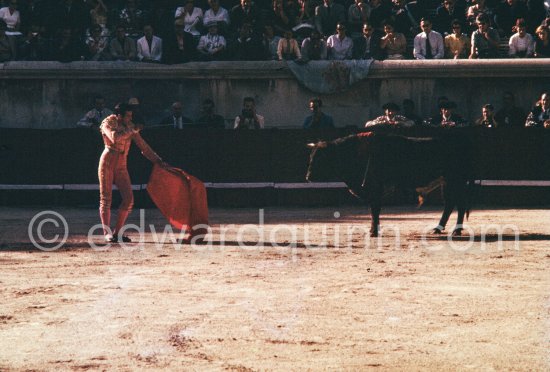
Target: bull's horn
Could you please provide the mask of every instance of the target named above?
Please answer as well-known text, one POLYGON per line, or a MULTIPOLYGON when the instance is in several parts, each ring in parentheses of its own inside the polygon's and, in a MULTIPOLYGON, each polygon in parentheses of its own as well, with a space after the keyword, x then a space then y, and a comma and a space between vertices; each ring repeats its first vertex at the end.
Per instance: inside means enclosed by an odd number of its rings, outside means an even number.
POLYGON ((316 146, 316 144, 314 143, 308 143, 306 146, 311 149, 315 148, 316 146))

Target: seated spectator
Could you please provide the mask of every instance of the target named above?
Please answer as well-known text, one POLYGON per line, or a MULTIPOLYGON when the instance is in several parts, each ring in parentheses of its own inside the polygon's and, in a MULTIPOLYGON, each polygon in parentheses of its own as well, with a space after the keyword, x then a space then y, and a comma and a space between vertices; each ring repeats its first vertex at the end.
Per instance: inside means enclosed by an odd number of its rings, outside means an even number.
POLYGON ((397 114, 399 110, 399 106, 392 102, 384 104, 383 109, 385 114, 374 119, 366 122, 365 127, 370 128, 377 126, 389 126, 393 127, 402 128, 410 127, 414 126, 414 121, 410 120, 403 116, 397 114))
POLYGON ((60 37, 56 41, 53 48, 53 56, 54 60, 61 62, 67 62, 83 60, 85 59, 86 51, 85 47, 78 37, 74 36, 72 31, 70 28, 66 28, 61 31, 60 37))
POLYGON ((256 24, 259 19, 259 13, 257 7, 253 5, 251 0, 240 0, 240 4, 233 7, 230 11, 230 25, 232 30, 234 34, 239 34, 239 30, 241 30, 246 23, 250 29, 251 33, 256 29, 256 24))
POLYGON ((432 30, 432 24, 430 20, 423 18, 421 21, 421 28, 423 31, 414 37, 414 46, 413 55, 416 60, 430 59, 442 59, 444 56, 444 47, 442 35, 437 32, 432 30))
POLYGON ((459 4, 458 6, 455 0, 444 0, 442 4, 437 8, 436 13, 433 24, 433 28, 437 31, 443 35, 453 33, 452 27, 456 21, 462 26, 466 24, 466 20, 465 15, 466 11, 464 7, 459 4))
POLYGON ((336 27, 336 34, 330 36, 327 40, 327 51, 328 59, 333 60, 344 60, 352 58, 353 46, 353 42, 351 38, 346 35, 346 26, 342 23, 338 23, 336 27))
POLYGON ((550 128, 550 96, 548 92, 543 92, 540 99, 530 112, 527 117, 525 124, 526 127, 550 128))
POLYGON ((408 119, 413 121, 415 125, 421 125, 423 122, 422 118, 415 113, 415 106, 414 102, 410 99, 404 99, 402 103, 403 107, 403 116, 408 119))
POLYGON ((471 34, 471 48, 470 59, 495 58, 499 57, 498 47, 499 47, 500 38, 497 31, 489 27, 489 19, 486 15, 482 14, 477 17, 476 23, 477 22, 478 29, 471 34))
POLYGON ((311 32, 311 36, 303 40, 301 52, 302 54, 302 58, 304 61, 317 60, 327 60, 327 51, 326 42, 322 38, 320 33, 318 30, 314 30, 311 32))
POLYGON ((416 22, 409 9, 407 6, 407 0, 393 0, 393 7, 391 10, 391 18, 395 27, 395 31, 403 34, 407 37, 411 36, 415 34, 416 22))
POLYGON ((26 37, 20 45, 20 49, 18 54, 18 58, 22 60, 29 61, 42 61, 51 60, 52 49, 51 48, 51 44, 48 39, 44 38, 40 29, 40 26, 36 25, 31 25, 26 37))
POLYGON ((215 107, 214 103, 212 99, 205 99, 201 105, 201 110, 202 116, 198 118, 196 122, 197 126, 208 128, 212 128, 225 129, 225 122, 224 117, 215 113, 215 107))
POLYGON ((320 5, 315 8, 315 26, 320 33, 324 36, 332 35, 335 31, 338 23, 342 23, 346 21, 346 9, 340 3, 336 3, 332 0, 323 0, 323 5, 320 5))
POLYGON ((526 115, 525 111, 521 108, 515 105, 515 98, 512 92, 506 91, 503 95, 503 105, 501 109, 497 111, 494 117, 496 123, 498 128, 505 127, 523 127, 525 124, 526 115))
POLYGON ((248 23, 244 23, 240 29, 238 38, 228 46, 228 58, 232 60, 253 61, 262 60, 264 56, 262 52, 261 42, 255 38, 252 32, 252 26, 248 23))
POLYGON ((0 62, 4 62, 11 61, 16 59, 16 45, 13 36, 6 35, 7 26, 5 22, 0 19, 0 62))
POLYGON ((115 37, 111 40, 110 45, 110 50, 111 58, 116 61, 132 61, 136 60, 137 54, 135 41, 129 37, 126 36, 126 29, 122 24, 116 27, 115 37))
POLYGON ((175 17, 176 20, 180 19, 183 20, 184 27, 184 31, 190 33, 197 41, 201 34, 198 27, 202 26, 203 14, 202 9, 194 5, 194 0, 185 0, 185 6, 176 8, 175 17))
POLYGON ((493 17, 492 10, 488 8, 486 0, 473 0, 471 4, 472 4, 467 10, 466 15, 467 21, 471 30, 474 30, 478 28, 477 18, 482 15, 486 16, 488 26, 492 26, 491 22, 493 17))
POLYGON ((119 24, 124 25, 125 29, 127 33, 130 38, 134 39, 134 42, 140 37, 146 20, 146 15, 143 9, 139 8, 137 5, 137 0, 126 0, 126 6, 120 12, 118 16, 118 20, 119 24))
POLYGON ((143 62, 147 62, 160 63, 162 56, 162 39, 158 37, 153 35, 154 30, 151 24, 145 25, 143 30, 144 36, 137 41, 137 57, 139 61, 143 62))
POLYGON ((45 23, 44 21, 46 17, 51 18, 47 21, 52 22, 52 18, 50 15, 51 9, 48 9, 47 4, 42 1, 38 0, 27 0, 26 2, 21 4, 18 8, 20 15, 20 27, 19 29, 24 38, 30 30, 32 25, 40 25, 45 27, 45 23))
POLYGON ((494 118, 494 106, 491 104, 485 104, 482 108, 482 116, 478 119, 475 121, 475 125, 478 126, 489 128, 493 128, 497 127, 497 124, 494 118))
POLYGON ((303 123, 303 129, 315 129, 334 128, 334 122, 332 117, 322 112, 322 100, 317 97, 309 99, 309 108, 311 112, 310 116, 306 117, 303 123))
POLYGON ((87 60, 96 61, 104 61, 110 59, 110 55, 108 49, 108 38, 102 35, 102 29, 100 25, 95 25, 90 28, 90 36, 86 40, 87 52, 87 60))
POLYGON ((436 127, 452 128, 455 127, 463 127, 468 126, 468 122, 460 115, 453 112, 457 105, 451 101, 443 102, 439 106, 440 110, 440 114, 434 117, 429 120, 429 124, 436 127))
POLYGON ((204 13, 203 24, 206 28, 208 24, 216 22, 218 27, 218 33, 223 36, 226 36, 229 28, 230 23, 230 19, 228 10, 220 6, 219 0, 209 0, 210 9, 209 9, 204 13))
POLYGON ((301 54, 300 49, 297 42, 293 37, 292 31, 286 31, 283 38, 279 40, 277 52, 279 60, 294 60, 301 59, 301 54))
POLYGON ((535 44, 532 36, 526 32, 526 25, 524 19, 518 19, 515 27, 516 33, 510 37, 509 42, 509 57, 519 58, 534 57, 534 48, 535 44))
POLYGON ((107 25, 108 25, 109 15, 109 10, 103 1, 104 0, 91 0, 90 3, 91 8, 90 12, 90 18, 91 26, 99 25, 102 30, 102 36, 109 36, 110 32, 107 25))
POLYGON ((196 54, 196 45, 191 34, 184 31, 183 20, 177 20, 174 24, 174 33, 165 40, 163 40, 163 62, 169 64, 174 64, 185 63, 193 60, 196 54))
POLYGON ((536 30, 537 37, 535 43, 535 47, 534 56, 538 58, 550 58, 550 33, 548 28, 544 26, 539 26, 536 30))
MULTIPOLYGON (((383 2, 380 0, 370 0, 369 4, 371 9, 369 20, 369 23, 377 30, 383 30, 384 24, 390 21, 392 15, 390 5, 391 3, 387 2, 383 2)), ((392 26, 395 30, 395 25, 392 21, 392 26)))
POLYGON ((314 23, 315 25, 315 10, 318 3, 314 0, 299 0, 299 10, 297 20, 297 25, 294 30, 295 32, 299 28, 305 27, 309 29, 315 28, 314 23))
POLYGON ((269 60, 278 60, 278 53, 277 53, 279 42, 281 39, 281 37, 274 34, 273 26, 269 25, 265 25, 263 35, 262 41, 262 45, 264 52, 264 59, 269 60))
POLYGON ((366 0, 355 0, 354 4, 350 5, 348 9, 348 25, 351 37, 354 38, 361 36, 363 24, 368 22, 370 13, 370 7, 366 0))
POLYGON ((61 31, 64 29, 70 28, 74 37, 80 40, 84 35, 84 31, 89 27, 90 21, 89 13, 82 1, 74 0, 63 0, 58 2, 56 5, 52 15, 57 31, 61 31))
POLYGON ((206 61, 214 61, 223 59, 226 47, 226 41, 223 35, 218 35, 218 29, 217 24, 215 21, 208 25, 208 33, 200 38, 199 43, 197 47, 201 60, 206 61))
POLYGON ((528 10, 523 0, 505 0, 498 5, 495 10, 495 27, 499 32, 502 36, 503 35, 507 37, 511 35, 514 27, 518 19, 526 19, 528 10))
POLYGON ((234 123, 234 129, 263 129, 265 121, 263 116, 259 115, 256 111, 256 107, 254 98, 250 97, 245 97, 243 100, 243 108, 241 114, 236 117, 234 123))
POLYGON ((296 25, 297 19, 297 14, 292 14, 286 10, 283 4, 283 0, 272 0, 272 9, 266 11, 267 14, 265 15, 266 21, 273 26, 274 32, 276 35, 284 37, 284 34, 289 31, 296 25))
POLYGON ((394 60, 405 59, 405 55, 406 51, 407 43, 405 36, 401 33, 394 32, 394 25, 390 22, 384 23, 384 29, 385 35, 381 39, 380 45, 381 49, 385 52, 387 59, 394 60))
POLYGON ((105 107, 105 98, 99 94, 98 96, 94 97, 94 107, 89 111, 78 121, 76 125, 80 127, 89 127, 98 128, 102 121, 108 116, 112 114, 111 110, 105 107))
POLYGON ((468 58, 470 51, 470 39, 466 35, 462 33, 462 24, 457 20, 452 21, 452 27, 453 31, 451 35, 446 36, 444 40, 445 48, 445 54, 446 58, 451 59, 463 59, 468 58))
POLYGON ((171 126, 175 129, 182 129, 189 126, 194 124, 190 118, 183 116, 183 104, 179 101, 177 101, 172 104, 171 109, 171 115, 166 117, 160 121, 160 125, 166 125, 171 126))
POLYGON ((6 23, 7 27, 6 31, 7 31, 13 35, 22 35, 19 31, 21 22, 20 13, 17 9, 18 4, 17 0, 9 0, 7 7, 0 8, 0 19, 6 23))
POLYGON ((174 23, 175 7, 167 7, 165 2, 166 0, 161 1, 156 1, 152 3, 152 17, 150 17, 150 24, 151 22, 156 33, 163 41, 163 48, 165 48, 166 40, 174 34, 174 23))
POLYGON ((364 23, 362 31, 362 36, 354 41, 354 47, 353 51, 354 59, 373 59, 380 60, 384 59, 384 53, 380 46, 382 36, 380 32, 374 29, 369 23, 364 23))

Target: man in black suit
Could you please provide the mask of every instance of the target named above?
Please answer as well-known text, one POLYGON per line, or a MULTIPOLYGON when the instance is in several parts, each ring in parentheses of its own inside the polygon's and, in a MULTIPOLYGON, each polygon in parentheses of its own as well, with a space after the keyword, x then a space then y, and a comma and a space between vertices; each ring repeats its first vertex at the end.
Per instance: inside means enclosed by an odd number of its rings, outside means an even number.
POLYGON ((380 60, 384 59, 384 51, 380 47, 380 41, 382 36, 380 32, 374 29, 370 24, 364 22, 362 30, 362 36, 354 41, 354 47, 353 51, 354 59, 373 59, 380 60))
POLYGON ((182 115, 183 111, 183 104, 179 101, 177 101, 172 104, 171 108, 172 114, 168 116, 161 120, 160 125, 172 126, 176 129, 182 129, 185 127, 191 126, 194 124, 192 120, 182 115))
POLYGON ((315 25, 318 31, 323 35, 327 37, 335 33, 337 23, 342 23, 346 21, 346 9, 340 4, 336 3, 332 0, 324 0, 322 5, 317 6, 315 9, 315 25))

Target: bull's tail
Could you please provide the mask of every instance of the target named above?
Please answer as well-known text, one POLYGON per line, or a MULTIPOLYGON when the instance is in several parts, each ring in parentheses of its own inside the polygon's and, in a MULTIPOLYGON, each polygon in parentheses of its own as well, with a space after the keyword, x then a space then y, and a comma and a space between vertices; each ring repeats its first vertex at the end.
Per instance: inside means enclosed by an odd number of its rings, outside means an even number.
POLYGON ((477 191, 475 185, 475 180, 472 178, 467 181, 466 192, 466 205, 465 216, 466 220, 468 220, 472 207, 474 196, 477 191))
POLYGON ((445 181, 444 177, 440 177, 433 181, 432 181, 427 185, 423 187, 419 187, 415 189, 418 194, 418 203, 417 207, 419 208, 423 205, 425 200, 428 195, 441 186, 445 186, 445 181))

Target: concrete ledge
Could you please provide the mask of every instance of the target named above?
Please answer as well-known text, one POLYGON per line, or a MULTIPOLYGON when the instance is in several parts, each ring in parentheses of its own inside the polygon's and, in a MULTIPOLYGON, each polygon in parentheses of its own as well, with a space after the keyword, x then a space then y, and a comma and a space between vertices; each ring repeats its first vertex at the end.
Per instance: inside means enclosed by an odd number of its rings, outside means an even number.
MULTIPOLYGON (((17 61, 0 64, 0 79, 75 79, 79 80, 98 79, 133 79, 137 80, 190 79, 200 80, 225 79, 295 79, 287 66, 286 62, 272 61, 245 62, 239 61, 215 62, 194 62, 177 65, 162 65, 132 62, 103 62, 81 61, 68 63, 52 62, 36 62, 17 61)), ((436 78, 517 77, 550 77, 550 59, 494 59, 492 60, 441 60, 419 61, 413 60, 391 61, 376 61, 371 65, 369 79, 436 78)))

